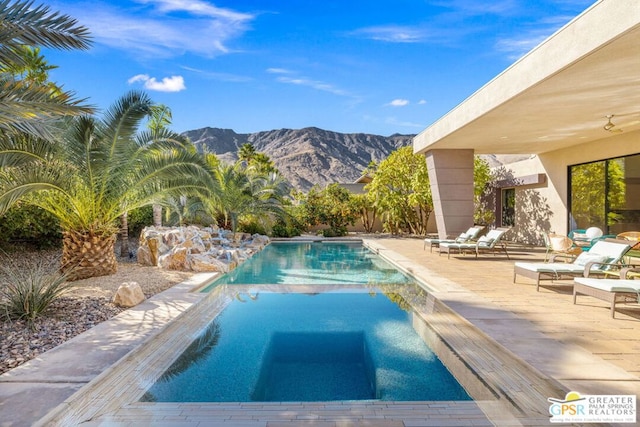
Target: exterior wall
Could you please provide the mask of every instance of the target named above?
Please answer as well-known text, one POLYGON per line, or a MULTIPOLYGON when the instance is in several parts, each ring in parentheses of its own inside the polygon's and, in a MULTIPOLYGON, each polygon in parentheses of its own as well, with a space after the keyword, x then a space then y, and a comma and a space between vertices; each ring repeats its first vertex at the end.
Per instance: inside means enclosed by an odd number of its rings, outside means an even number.
POLYGON ((473 194, 474 152, 470 149, 462 150, 430 150, 426 152, 426 159, 434 208, 435 219, 439 238, 443 239, 458 235, 468 229, 473 223, 473 215, 474 207, 473 194))
POLYGON ((532 174, 545 173, 547 178, 544 184, 529 186, 516 186, 516 224, 511 235, 513 240, 525 243, 541 244, 540 231, 552 231, 563 234, 568 234, 568 166, 573 165, 640 153, 640 132, 631 132, 619 134, 586 144, 579 144, 573 147, 542 154, 520 162, 505 165, 494 170, 499 176, 512 177, 526 176, 532 174))

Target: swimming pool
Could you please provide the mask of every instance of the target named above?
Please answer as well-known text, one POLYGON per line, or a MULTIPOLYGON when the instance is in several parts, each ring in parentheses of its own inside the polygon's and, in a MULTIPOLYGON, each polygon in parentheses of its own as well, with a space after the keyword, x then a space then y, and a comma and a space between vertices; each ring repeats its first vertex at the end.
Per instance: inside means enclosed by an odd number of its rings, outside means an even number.
POLYGON ((411 304, 401 295, 427 295, 415 282, 358 242, 322 243, 274 243, 232 272, 224 275, 202 291, 208 292, 224 288, 223 294, 233 293, 234 298, 147 392, 141 400, 157 402, 208 402, 382 400, 405 401, 434 400, 470 400, 469 396, 414 329, 411 304))
MULTIPOLYGON (((435 291, 431 289, 430 271, 411 261, 389 247, 373 240, 366 240, 362 243, 409 274, 417 276, 419 286, 383 285, 379 287, 391 301, 411 310, 412 326, 463 386, 473 400, 415 401, 354 400, 299 402, 266 401, 242 402, 154 402, 141 400, 163 374, 174 369, 173 365, 187 348, 207 345, 217 340, 196 339, 232 301, 260 299, 267 293, 294 293, 317 294, 331 292, 344 292, 356 286, 324 285, 221 285, 206 293, 198 292, 200 288, 188 283, 159 295, 165 297, 155 302, 160 312, 140 311, 141 319, 164 319, 164 305, 170 307, 193 303, 179 318, 171 321, 149 340, 135 349, 80 390, 77 396, 51 413, 47 419, 59 421, 58 425, 76 425, 88 421, 125 424, 134 421, 148 425, 168 422, 172 419, 195 423, 205 421, 222 424, 230 422, 266 424, 303 423, 312 420, 322 423, 335 424, 337 419, 346 424, 374 424, 382 419, 394 423, 439 425, 443 422, 457 421, 462 425, 518 425, 517 419, 540 409, 540 420, 547 420, 546 396, 560 395, 555 384, 548 384, 539 372, 508 352, 438 299, 440 281, 434 280, 435 291), (531 399, 531 393, 539 397, 531 399)), ((344 334, 352 341, 359 341, 358 334, 344 334)), ((273 347, 277 349, 282 341, 277 338, 273 347)), ((196 387, 200 383, 196 380, 187 387, 196 387)), ((373 294, 375 286, 369 285, 368 290, 373 294)), ((216 336, 215 326, 209 334, 216 336)))
POLYGON ((278 293, 255 290, 230 303, 202 334, 145 394, 142 401, 165 402, 226 402, 362 400, 377 399, 390 401, 449 400, 470 400, 469 396, 412 327, 410 314, 400 307, 407 304, 397 293, 389 293, 396 303, 379 290, 351 288, 307 293, 278 293))
POLYGON ((373 284, 412 283, 411 279, 399 271, 386 261, 363 246, 361 242, 305 242, 295 243, 273 242, 260 252, 234 270, 223 275, 202 291, 207 292, 216 286, 223 284, 301 284, 311 285, 326 284, 356 285, 373 284))

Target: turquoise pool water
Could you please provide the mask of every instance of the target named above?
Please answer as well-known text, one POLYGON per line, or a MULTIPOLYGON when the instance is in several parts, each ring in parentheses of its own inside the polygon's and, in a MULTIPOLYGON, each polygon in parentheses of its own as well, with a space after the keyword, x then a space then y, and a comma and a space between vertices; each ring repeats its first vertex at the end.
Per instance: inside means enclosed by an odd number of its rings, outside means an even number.
POLYGON ((216 301, 225 301, 225 308, 146 393, 142 400, 160 402, 210 402, 379 400, 408 401, 435 400, 471 400, 467 394, 414 329, 412 323, 416 318, 408 301, 424 301, 425 291, 390 264, 358 243, 306 243, 273 243, 235 270, 209 285, 204 291, 217 290, 216 301))
POLYGON ((224 275, 202 291, 206 291, 220 284, 338 284, 345 285, 411 283, 410 279, 380 257, 364 247, 360 242, 348 243, 324 243, 320 242, 288 243, 273 242, 263 250, 231 272, 224 275))
POLYGON ((395 401, 448 400, 471 400, 468 395, 411 326, 411 314, 399 307, 397 294, 393 303, 385 294, 373 289, 355 288, 309 294, 294 293, 284 294, 256 290, 229 304, 204 332, 145 394, 143 401, 174 402, 320 401, 377 399, 395 401))

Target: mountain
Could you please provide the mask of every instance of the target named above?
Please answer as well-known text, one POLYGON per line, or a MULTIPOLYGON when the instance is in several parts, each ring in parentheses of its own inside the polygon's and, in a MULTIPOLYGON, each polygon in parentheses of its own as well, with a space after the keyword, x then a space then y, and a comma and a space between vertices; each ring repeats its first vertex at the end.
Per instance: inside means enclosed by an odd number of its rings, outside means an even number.
POLYGON ((296 130, 284 129, 244 134, 238 134, 232 130, 208 127, 184 132, 201 152, 206 146, 207 151, 215 153, 221 160, 231 162, 237 159, 237 151, 244 143, 251 143, 258 152, 262 152, 269 156, 283 176, 297 189, 306 191, 316 184, 323 186, 332 183, 351 183, 360 177, 362 172, 372 160, 378 162, 384 159, 395 149, 412 144, 413 135, 405 135, 395 134, 388 137, 362 133, 346 134, 324 130, 313 127, 296 130))

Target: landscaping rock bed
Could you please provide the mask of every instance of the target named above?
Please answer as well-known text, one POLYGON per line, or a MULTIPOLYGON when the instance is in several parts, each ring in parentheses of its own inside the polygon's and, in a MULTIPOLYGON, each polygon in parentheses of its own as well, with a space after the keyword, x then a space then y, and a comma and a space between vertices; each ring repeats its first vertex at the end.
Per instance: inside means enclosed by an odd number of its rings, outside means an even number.
MULTIPOLYGON (((193 272, 168 271, 153 267, 140 266, 132 259, 125 257, 118 259, 118 271, 114 275, 91 278, 77 281, 73 290, 57 301, 51 306, 44 317, 37 319, 32 328, 24 321, 0 319, 0 374, 14 368, 70 339, 96 325, 116 315, 124 310, 111 303, 111 299, 119 286, 125 282, 136 282, 140 284, 144 293, 147 298, 191 277, 193 272)), ((53 267, 59 265, 61 249, 47 251, 13 250, 2 256, 25 268, 37 261, 50 261, 53 267)), ((119 253, 118 246, 115 253, 119 253)))

